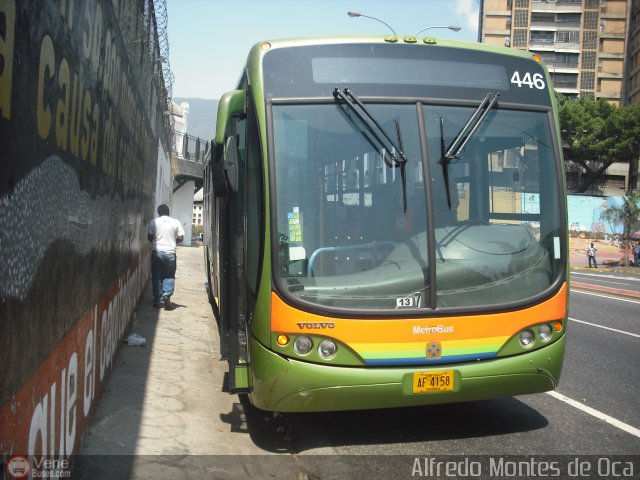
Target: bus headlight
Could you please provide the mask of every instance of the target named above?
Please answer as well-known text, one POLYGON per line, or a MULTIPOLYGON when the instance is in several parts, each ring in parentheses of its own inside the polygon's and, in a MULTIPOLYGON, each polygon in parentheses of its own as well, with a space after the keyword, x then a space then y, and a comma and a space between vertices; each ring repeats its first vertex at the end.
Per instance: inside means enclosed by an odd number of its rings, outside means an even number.
POLYGON ((313 342, 309 337, 305 336, 300 336, 295 339, 293 343, 293 347, 295 352, 300 355, 304 355, 308 354, 311 350, 313 346, 313 342))
POLYGON ((550 325, 548 324, 543 324, 539 326, 538 335, 541 341, 546 342, 551 338, 552 333, 552 329, 550 325))
POLYGON ((328 360, 334 357, 336 353, 337 349, 336 345, 333 341, 329 340, 323 340, 318 347, 318 353, 323 359, 328 360))
POLYGON ((534 335, 533 331, 529 330, 525 330, 521 332, 520 333, 519 338, 520 342, 523 347, 530 347, 533 343, 534 339, 534 335))

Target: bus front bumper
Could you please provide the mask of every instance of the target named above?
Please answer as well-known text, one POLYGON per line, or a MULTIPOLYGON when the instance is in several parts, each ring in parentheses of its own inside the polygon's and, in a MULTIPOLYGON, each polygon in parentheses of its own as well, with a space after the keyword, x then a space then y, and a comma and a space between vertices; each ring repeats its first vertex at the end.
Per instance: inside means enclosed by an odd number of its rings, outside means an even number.
POLYGON ((255 407, 265 410, 283 412, 303 412, 353 410, 402 407, 478 400, 543 392, 555 389, 559 381, 564 354, 566 334, 545 348, 513 356, 479 361, 436 366, 430 365, 407 367, 345 367, 308 363, 281 356, 267 349, 253 338, 251 342, 251 390, 249 396, 255 407), (454 386, 452 391, 413 393, 414 372, 435 372, 443 370, 454 371, 454 386))

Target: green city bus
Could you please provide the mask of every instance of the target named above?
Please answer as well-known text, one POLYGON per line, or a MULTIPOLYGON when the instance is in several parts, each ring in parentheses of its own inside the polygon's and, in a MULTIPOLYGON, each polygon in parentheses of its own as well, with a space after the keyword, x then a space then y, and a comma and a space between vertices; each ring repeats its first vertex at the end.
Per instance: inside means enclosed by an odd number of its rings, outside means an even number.
POLYGON ((556 102, 548 73, 538 55, 516 50, 423 37, 373 36, 264 41, 252 48, 237 88, 220 98, 214 142, 205 166, 205 256, 210 293, 218 321, 222 354, 229 364, 228 391, 246 395, 254 406, 268 411, 297 412, 384 408, 458 402, 548 391, 557 388, 564 356, 568 291, 565 189, 556 102))

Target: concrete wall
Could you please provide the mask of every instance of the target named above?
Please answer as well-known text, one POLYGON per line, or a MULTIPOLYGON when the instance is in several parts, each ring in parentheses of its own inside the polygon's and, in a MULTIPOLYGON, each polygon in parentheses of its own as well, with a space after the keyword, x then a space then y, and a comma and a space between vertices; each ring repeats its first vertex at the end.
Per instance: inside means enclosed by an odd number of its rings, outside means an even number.
POLYGON ((156 175, 157 179, 155 197, 155 203, 154 212, 156 212, 159 205, 164 204, 171 206, 172 202, 173 192, 172 187, 173 179, 170 156, 165 153, 162 143, 158 141, 158 152, 157 173, 156 175))
POLYGON ((188 181, 183 185, 174 193, 171 212, 172 216, 178 219, 181 223, 185 232, 184 239, 182 243, 184 245, 190 246, 192 241, 192 229, 193 207, 195 185, 194 181, 188 181))
POLYGON ((567 199, 568 215, 568 222, 571 230, 575 231, 598 232, 604 235, 622 235, 623 231, 623 224, 610 224, 600 218, 603 211, 611 207, 619 207, 623 204, 624 198, 620 196, 599 197, 579 195, 568 195, 567 199))
MULTIPOLYGON (((190 246, 192 239, 192 224, 193 198, 195 187, 195 181, 186 181, 172 196, 171 202, 164 202, 171 207, 171 216, 177 219, 181 222, 185 233, 182 245, 190 246)), ((178 104, 172 103, 172 111, 174 115, 174 126, 176 150, 178 156, 182 158, 187 127, 189 108, 189 104, 185 102, 178 104)))
POLYGON ((159 137, 163 108, 149 47, 154 36, 148 16, 153 2, 97 0, 0 0, 0 311, 0 453, 3 465, 13 455, 50 455, 61 459, 75 452, 115 356, 148 279, 150 257, 145 225, 154 215, 159 137))

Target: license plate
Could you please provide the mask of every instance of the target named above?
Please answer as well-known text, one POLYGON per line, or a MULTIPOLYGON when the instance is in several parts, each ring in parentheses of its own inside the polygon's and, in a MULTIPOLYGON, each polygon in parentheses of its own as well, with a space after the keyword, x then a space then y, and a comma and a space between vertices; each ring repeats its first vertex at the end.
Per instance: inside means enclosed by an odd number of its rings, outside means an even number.
POLYGON ((427 372, 414 372, 413 377, 413 393, 441 392, 454 390, 454 372, 450 370, 445 371, 427 372))

